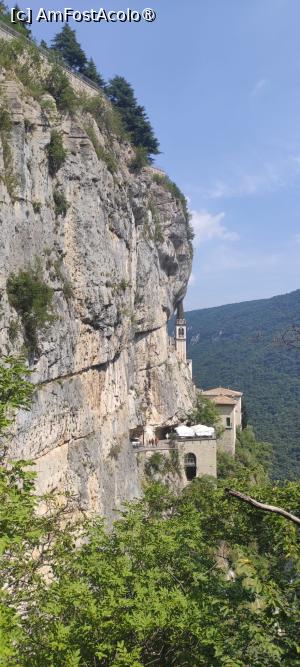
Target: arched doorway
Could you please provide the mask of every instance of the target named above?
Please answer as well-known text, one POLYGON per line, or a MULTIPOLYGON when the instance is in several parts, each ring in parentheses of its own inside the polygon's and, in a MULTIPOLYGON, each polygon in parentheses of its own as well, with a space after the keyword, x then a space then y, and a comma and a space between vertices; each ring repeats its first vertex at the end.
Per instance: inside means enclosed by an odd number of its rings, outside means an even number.
POLYGON ((194 479, 196 477, 197 473, 197 462, 196 457, 193 453, 189 453, 185 455, 184 460, 185 472, 187 480, 190 481, 194 479))

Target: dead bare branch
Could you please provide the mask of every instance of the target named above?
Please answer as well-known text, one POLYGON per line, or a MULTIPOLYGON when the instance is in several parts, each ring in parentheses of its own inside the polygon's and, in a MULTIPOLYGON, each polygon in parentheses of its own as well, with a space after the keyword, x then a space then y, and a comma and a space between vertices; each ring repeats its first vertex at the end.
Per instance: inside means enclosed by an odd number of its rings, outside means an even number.
POLYGON ((282 516, 286 519, 300 526, 300 518, 294 515, 279 507, 266 504, 258 501, 246 495, 234 490, 226 489, 225 490, 229 495, 249 504, 263 511, 274 513, 278 514, 282 516))

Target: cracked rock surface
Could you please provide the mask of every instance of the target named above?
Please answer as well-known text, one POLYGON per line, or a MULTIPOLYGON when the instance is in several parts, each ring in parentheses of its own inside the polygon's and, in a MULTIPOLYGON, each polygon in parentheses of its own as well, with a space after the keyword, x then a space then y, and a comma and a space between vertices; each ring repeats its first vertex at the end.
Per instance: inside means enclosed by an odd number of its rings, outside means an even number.
POLYGON ((127 169, 133 150, 98 128, 92 117, 79 115, 74 119, 43 109, 37 102, 25 95, 21 84, 11 80, 2 71, 2 82, 13 123, 10 138, 14 173, 17 180, 15 198, 11 197, 6 186, 2 143, 0 139, 0 201, 1 323, 0 342, 2 354, 19 352, 24 342, 21 323, 16 312, 8 303, 6 282, 9 275, 39 260, 44 281, 54 289, 55 320, 39 334, 39 352, 29 360, 37 389, 31 411, 19 413, 15 436, 11 439, 9 456, 35 460, 38 474, 38 492, 69 489, 77 498, 79 507, 109 515, 126 500, 138 496, 140 492, 135 455, 129 441, 129 431, 145 421, 151 426, 173 423, 191 407, 193 389, 187 366, 178 362, 167 337, 166 322, 185 293, 191 268, 192 254, 187 235, 187 225, 181 205, 166 188, 154 181, 152 168, 145 168, 137 176, 127 169), (68 157, 54 177, 49 175, 46 147, 53 127, 61 132, 68 157), (99 144, 112 153, 119 166, 113 175, 103 160, 98 159, 93 145, 84 129, 87 122, 92 125, 99 144), (65 217, 55 214, 54 193, 57 189, 69 203, 65 217), (11 323, 18 320, 18 337, 12 342, 9 335, 11 323), (66 284, 71 285, 71 294, 66 295, 66 284))

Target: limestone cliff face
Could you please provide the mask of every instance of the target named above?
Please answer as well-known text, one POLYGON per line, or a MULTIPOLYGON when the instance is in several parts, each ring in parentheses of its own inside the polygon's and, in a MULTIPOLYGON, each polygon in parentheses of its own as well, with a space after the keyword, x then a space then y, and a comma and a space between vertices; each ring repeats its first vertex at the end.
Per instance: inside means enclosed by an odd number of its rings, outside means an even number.
MULTIPOLYGON (((92 116, 78 114, 76 119, 58 114, 48 100, 41 105, 26 95, 22 86, 2 71, 1 89, 6 98, 13 122, 10 138, 14 174, 18 178, 14 199, 7 190, 5 176, 0 181, 0 198, 1 328, 0 341, 2 353, 20 351, 24 342, 21 325, 17 339, 12 343, 9 334, 11 323, 18 316, 8 302, 6 283, 9 274, 40 260, 44 279, 54 290, 55 321, 39 334, 39 354, 30 360, 37 389, 32 410, 19 414, 16 434, 11 443, 10 456, 35 459, 38 475, 38 492, 69 489, 77 495, 79 507, 109 514, 125 500, 139 495, 139 488, 135 456, 129 441, 129 430, 146 421, 149 426, 170 423, 191 406, 193 387, 185 364, 179 364, 168 342, 166 323, 178 301, 184 296, 191 267, 191 249, 187 237, 187 225, 181 205, 166 188, 156 182, 150 167, 135 175, 131 174, 127 166, 133 154, 129 144, 121 144, 104 130, 100 131, 92 116), (61 132, 68 157, 54 178, 49 175, 47 148, 53 127, 61 132), (94 146, 84 128, 91 127, 101 147, 113 152, 117 165, 115 173, 111 173, 102 159, 98 159, 94 146), (58 190, 70 204, 65 217, 56 214, 54 196, 58 190)), ((0 171, 4 176, 3 145, 0 141, 0 171)))

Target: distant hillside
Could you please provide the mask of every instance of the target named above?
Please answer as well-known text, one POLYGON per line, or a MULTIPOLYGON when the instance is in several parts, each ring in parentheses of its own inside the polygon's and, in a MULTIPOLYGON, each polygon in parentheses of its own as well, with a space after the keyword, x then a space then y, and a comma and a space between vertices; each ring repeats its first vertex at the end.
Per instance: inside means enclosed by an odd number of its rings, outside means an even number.
POLYGON ((272 442, 275 448, 274 474, 276 478, 291 477, 300 477, 300 349, 296 350, 274 344, 274 339, 291 324, 300 325, 300 289, 289 294, 268 299, 241 303, 194 311, 187 313, 189 357, 193 359, 193 371, 196 384, 204 388, 221 385, 239 389, 245 393, 248 420, 255 428, 258 438, 272 442))

